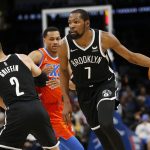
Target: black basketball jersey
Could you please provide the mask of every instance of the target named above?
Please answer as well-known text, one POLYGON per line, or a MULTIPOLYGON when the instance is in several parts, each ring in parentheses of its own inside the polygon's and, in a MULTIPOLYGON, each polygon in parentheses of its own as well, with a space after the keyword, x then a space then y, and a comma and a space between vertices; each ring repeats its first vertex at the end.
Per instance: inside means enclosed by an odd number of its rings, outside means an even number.
POLYGON ((16 102, 21 101, 27 101, 36 100, 38 99, 37 94, 35 90, 34 80, 32 76, 31 72, 27 66, 20 60, 18 55, 16 54, 12 54, 14 55, 8 55, 8 56, 5 60, 0 62, 0 95, 3 99, 6 106, 7 106, 16 102))
POLYGON ((68 48, 68 57, 73 73, 73 80, 77 87, 89 87, 94 85, 95 84, 102 82, 106 80, 114 74, 111 68, 110 68, 108 59, 107 54, 104 54, 102 50, 101 43, 101 31, 99 30, 91 29, 93 33, 93 37, 91 43, 86 48, 80 47, 68 34, 65 38, 68 48))

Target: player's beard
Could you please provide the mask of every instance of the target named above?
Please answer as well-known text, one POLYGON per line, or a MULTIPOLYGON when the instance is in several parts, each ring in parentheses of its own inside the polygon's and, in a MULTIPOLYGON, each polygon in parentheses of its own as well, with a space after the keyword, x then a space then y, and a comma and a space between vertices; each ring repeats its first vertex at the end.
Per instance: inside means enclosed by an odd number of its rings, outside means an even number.
POLYGON ((75 40, 81 38, 85 32, 85 27, 84 25, 83 32, 81 34, 77 33, 77 32, 73 34, 72 35, 70 31, 69 30, 69 34, 71 38, 75 40))

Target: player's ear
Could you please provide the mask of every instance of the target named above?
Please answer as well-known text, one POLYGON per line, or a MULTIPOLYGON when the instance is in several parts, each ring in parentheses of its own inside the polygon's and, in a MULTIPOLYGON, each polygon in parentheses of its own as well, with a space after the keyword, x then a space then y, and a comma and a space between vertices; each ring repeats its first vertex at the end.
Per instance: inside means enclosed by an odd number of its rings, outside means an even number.
POLYGON ((90 27, 90 21, 88 19, 86 22, 87 27, 90 27))
POLYGON ((45 43, 45 38, 43 38, 43 43, 45 43))

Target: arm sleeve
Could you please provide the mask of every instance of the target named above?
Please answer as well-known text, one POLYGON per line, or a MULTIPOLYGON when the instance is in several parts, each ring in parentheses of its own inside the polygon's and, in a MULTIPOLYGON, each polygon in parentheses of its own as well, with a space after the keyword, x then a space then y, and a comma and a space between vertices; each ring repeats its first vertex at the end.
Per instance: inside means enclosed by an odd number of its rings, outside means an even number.
POLYGON ((39 76, 35 77, 34 78, 35 85, 39 87, 43 87, 46 86, 46 81, 48 81, 49 80, 47 76, 43 71, 39 76))

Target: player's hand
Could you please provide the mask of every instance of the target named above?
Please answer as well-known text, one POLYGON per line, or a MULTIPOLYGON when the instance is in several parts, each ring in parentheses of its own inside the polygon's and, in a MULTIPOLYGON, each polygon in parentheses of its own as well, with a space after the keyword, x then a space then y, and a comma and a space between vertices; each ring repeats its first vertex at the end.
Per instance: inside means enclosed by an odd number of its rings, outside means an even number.
POLYGON ((72 112, 72 108, 69 98, 68 100, 64 100, 64 106, 62 114, 63 114, 63 118, 66 124, 70 124, 71 122, 72 112))
POLYGON ((49 66, 44 66, 44 68, 42 70, 43 72, 47 74, 47 75, 53 71, 54 67, 51 65, 49 66))
POLYGON ((47 81, 46 80, 46 85, 50 87, 52 89, 56 89, 54 88, 60 87, 60 80, 58 79, 51 79, 47 81))
POLYGON ((148 70, 148 78, 150 81, 150 67, 148 70))
POLYGON ((76 87, 74 83, 70 80, 69 81, 69 89, 72 90, 76 90, 76 87))

